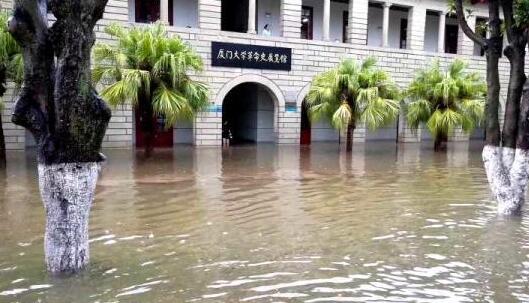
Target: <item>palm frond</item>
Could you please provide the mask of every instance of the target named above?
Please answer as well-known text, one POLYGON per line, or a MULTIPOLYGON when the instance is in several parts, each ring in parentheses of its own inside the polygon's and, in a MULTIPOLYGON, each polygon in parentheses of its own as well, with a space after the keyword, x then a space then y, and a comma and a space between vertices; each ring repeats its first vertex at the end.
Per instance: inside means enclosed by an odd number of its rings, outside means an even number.
POLYGON ((370 56, 360 64, 350 59, 344 60, 335 68, 315 76, 313 80, 306 99, 306 104, 310 110, 310 120, 315 121, 325 118, 329 119, 335 128, 344 129, 351 121, 363 121, 372 129, 385 125, 393 120, 398 115, 400 95, 397 87, 391 80, 388 74, 376 67, 376 60, 370 56))
POLYGON ((466 72, 467 65, 464 61, 456 59, 443 71, 440 66, 439 61, 435 61, 431 67, 420 71, 407 89, 406 115, 409 125, 413 128, 418 128, 421 123, 426 123, 429 131, 434 135, 438 134, 447 135, 456 127, 461 127, 466 133, 471 131, 483 120, 484 110, 484 99, 486 91, 486 85, 478 74, 466 72))
POLYGON ((352 114, 351 109, 347 103, 342 103, 334 113, 332 117, 332 125, 336 128, 342 130, 346 129, 348 125, 352 122, 353 115, 352 114))
POLYGON ((170 37, 165 27, 161 22, 147 26, 141 26, 126 28, 113 24, 106 28, 106 33, 117 39, 116 45, 97 44, 94 50, 95 67, 92 74, 93 82, 105 85, 102 94, 103 98, 113 105, 119 105, 129 102, 134 105, 140 102, 147 102, 153 107, 154 112, 165 117, 167 123, 174 124, 177 119, 191 119, 197 113, 207 108, 208 104, 208 89, 206 85, 190 78, 189 74, 201 71, 203 67, 202 59, 191 47, 183 42, 178 36, 170 37))

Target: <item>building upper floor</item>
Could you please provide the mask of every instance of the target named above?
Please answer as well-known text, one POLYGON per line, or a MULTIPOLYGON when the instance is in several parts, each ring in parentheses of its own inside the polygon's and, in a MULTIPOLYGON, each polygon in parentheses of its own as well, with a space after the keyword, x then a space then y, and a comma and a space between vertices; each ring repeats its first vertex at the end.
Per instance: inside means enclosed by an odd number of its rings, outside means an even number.
MULTIPOLYGON (((482 56, 483 52, 480 47, 469 40, 459 27, 455 16, 448 12, 448 1, 440 0, 401 0, 391 2, 380 0, 205 0, 126 0, 128 7, 128 22, 149 23, 160 20, 175 27, 186 28, 196 28, 274 37, 282 37, 312 41, 318 40, 395 49, 408 49, 422 51, 482 56)), ((487 8, 482 4, 477 4, 472 7, 472 15, 468 18, 469 24, 485 36, 484 24, 486 24, 487 8)))

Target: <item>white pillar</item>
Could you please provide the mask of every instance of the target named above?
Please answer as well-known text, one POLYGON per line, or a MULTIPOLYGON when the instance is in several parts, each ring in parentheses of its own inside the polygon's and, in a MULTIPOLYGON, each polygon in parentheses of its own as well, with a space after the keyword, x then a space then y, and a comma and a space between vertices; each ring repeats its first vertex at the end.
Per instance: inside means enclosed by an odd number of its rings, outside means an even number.
POLYGON ((353 44, 362 45, 367 45, 368 16, 369 0, 349 0, 349 7, 348 38, 348 42, 353 44))
MULTIPOLYGON (((469 55, 469 56, 473 55, 474 51, 474 42, 464 34, 463 30, 459 26, 458 39, 457 50, 457 54, 462 55, 469 55)), ((476 15, 472 15, 467 17, 467 22, 470 28, 475 28, 476 20, 476 15)))
POLYGON ((169 23, 169 0, 161 0, 160 3, 160 19, 163 23, 168 25, 169 23))
POLYGON ((281 0, 281 11, 280 16, 281 30, 281 34, 283 37, 296 38, 300 39, 301 31, 301 16, 302 0, 281 0))
POLYGON ((383 16, 382 37, 382 47, 388 47, 389 45, 389 18, 391 3, 387 2, 383 2, 383 16))
POLYGON ((329 41, 330 39, 330 0, 324 0, 323 13, 323 40, 325 41, 329 41))
POLYGON ((217 30, 221 30, 221 0, 198 0, 199 22, 199 27, 202 29, 217 30))
POLYGON ((256 23, 255 25, 256 17, 256 0, 249 0, 248 11, 248 33, 255 34, 256 32, 256 23))
POLYGON ((438 35, 438 52, 440 53, 444 53, 445 51, 445 38, 446 18, 446 13, 443 11, 440 12, 438 35))

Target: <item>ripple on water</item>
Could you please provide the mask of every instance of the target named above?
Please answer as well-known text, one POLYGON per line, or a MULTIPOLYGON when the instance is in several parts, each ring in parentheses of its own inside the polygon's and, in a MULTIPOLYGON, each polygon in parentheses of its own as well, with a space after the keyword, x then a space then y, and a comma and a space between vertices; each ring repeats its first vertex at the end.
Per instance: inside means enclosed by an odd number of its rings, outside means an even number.
POLYGON ((350 159, 333 144, 316 144, 307 149, 288 146, 243 147, 227 150, 179 147, 173 152, 157 152, 151 160, 138 159, 128 151, 108 151, 108 157, 91 215, 91 266, 85 274, 73 278, 54 280, 45 274, 42 262, 42 231, 44 220, 33 174, 36 167, 22 156, 10 155, 8 177, 0 189, 0 302, 74 302, 80 298, 89 298, 94 302, 436 302, 529 301, 529 220, 526 212, 518 218, 497 218, 489 194, 477 146, 452 147, 443 155, 433 153, 429 145, 422 148, 370 143, 364 147, 357 146, 350 159))

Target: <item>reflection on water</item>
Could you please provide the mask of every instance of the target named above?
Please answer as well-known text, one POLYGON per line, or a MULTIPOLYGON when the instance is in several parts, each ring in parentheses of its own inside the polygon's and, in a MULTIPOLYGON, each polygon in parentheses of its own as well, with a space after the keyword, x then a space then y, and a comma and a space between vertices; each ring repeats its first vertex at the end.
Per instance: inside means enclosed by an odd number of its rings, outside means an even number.
POLYGON ((0 302, 205 302, 455 302, 488 301, 505 302, 529 300, 529 222, 527 215, 517 218, 499 219, 489 198, 478 145, 456 144, 445 154, 435 154, 426 146, 374 143, 357 147, 352 157, 345 156, 334 144, 321 144, 306 148, 290 146, 243 146, 228 150, 179 147, 174 151, 157 152, 154 159, 145 160, 130 151, 107 151, 109 160, 103 171, 91 219, 92 266, 85 273, 70 279, 56 279, 46 276, 43 261, 43 210, 38 197, 34 160, 22 153, 10 153, 7 178, 0 178, 0 302))

